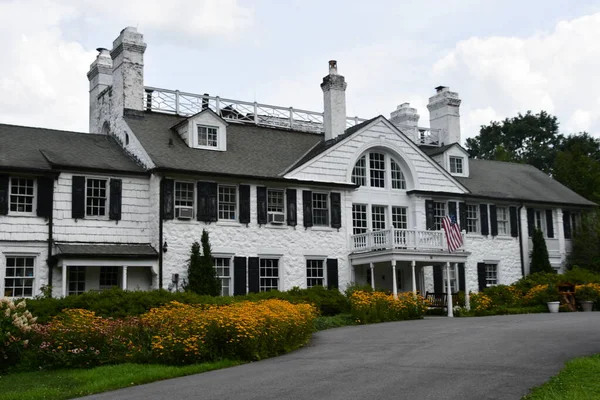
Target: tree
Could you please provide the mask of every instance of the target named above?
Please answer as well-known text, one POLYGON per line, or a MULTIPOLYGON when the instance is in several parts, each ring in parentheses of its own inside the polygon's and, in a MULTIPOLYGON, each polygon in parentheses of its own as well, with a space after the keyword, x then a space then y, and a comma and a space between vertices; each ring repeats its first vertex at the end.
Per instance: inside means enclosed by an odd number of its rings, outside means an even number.
POLYGON ((530 273, 531 274, 539 272, 555 272, 551 265, 549 261, 549 257, 545 239, 541 230, 535 229, 532 237, 533 247, 531 254, 530 273))
POLYGON ((472 158, 517 162, 530 164, 545 172, 551 172, 554 160, 554 147, 560 143, 561 137, 558 132, 559 124, 556 117, 542 111, 538 114, 533 114, 529 111, 523 116, 520 112, 517 117, 508 118, 501 122, 492 121, 489 125, 481 126, 480 135, 466 140, 467 150, 472 158))
POLYGON ((568 258, 567 267, 571 269, 576 266, 600 273, 600 210, 588 213, 582 216, 581 223, 574 232, 573 241, 573 246, 572 251, 568 258))
POLYGON ((202 254, 200 254, 200 245, 197 241, 192 244, 190 258, 188 264, 188 282, 185 290, 193 292, 202 295, 220 296, 221 290, 221 282, 216 273, 213 263, 212 253, 208 233, 204 229, 201 236, 202 250, 202 254))

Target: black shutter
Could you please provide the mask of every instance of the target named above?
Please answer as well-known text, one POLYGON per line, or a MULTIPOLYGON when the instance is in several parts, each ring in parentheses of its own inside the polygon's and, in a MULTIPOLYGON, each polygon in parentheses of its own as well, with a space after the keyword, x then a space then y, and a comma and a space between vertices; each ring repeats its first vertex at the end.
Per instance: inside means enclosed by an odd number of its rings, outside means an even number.
POLYGON ((336 259, 327 259, 327 285, 328 289, 332 289, 333 288, 337 289, 339 288, 338 279, 338 260, 336 259))
POLYGON ((121 220, 122 195, 122 179, 110 179, 110 190, 109 197, 110 195, 109 206, 109 219, 114 220, 121 220))
POLYGON ((488 218, 488 205, 486 204, 480 204, 480 209, 481 229, 481 234, 484 235, 488 235, 489 233, 488 218))
POLYGON ((490 232, 492 236, 497 236, 498 234, 497 208, 495 204, 490 204, 489 206, 490 220, 490 232))
POLYGON ((38 192, 37 205, 37 216, 42 217, 49 218, 52 216, 53 206, 53 200, 54 178, 42 177, 37 179, 38 192))
POLYGON ((72 218, 78 219, 80 218, 84 218, 85 214, 85 176, 72 176, 72 218))
POLYGON ((426 200, 425 202, 426 214, 426 229, 429 230, 433 230, 434 228, 434 209, 433 200, 426 200))
POLYGON ((234 295, 246 295, 246 257, 234 257, 234 295))
POLYGON ((257 189, 257 216, 258 224, 267 224, 268 219, 267 218, 267 187, 258 186, 257 189))
POLYGON ((440 265, 434 265, 433 268, 434 293, 443 293, 446 291, 445 290, 443 286, 443 267, 440 265))
POLYGON ((174 218, 174 181, 170 179, 162 179, 162 196, 161 200, 162 214, 162 218, 166 220, 174 218))
POLYGON ((254 293, 259 293, 259 257, 248 257, 248 286, 249 292, 254 293))
POLYGON ((528 236, 531 237, 533 236, 534 228, 535 230, 534 217, 534 209, 528 208, 527 211, 528 231, 528 236))
POLYGON ((550 238, 554 238, 554 233, 553 216, 553 212, 551 209, 547 209, 549 210, 546 210, 546 217, 547 237, 550 238))
POLYGON ((287 214, 287 225, 292 226, 297 226, 297 206, 296 189, 287 189, 286 192, 287 214))
POLYGON ((466 205, 464 202, 460 202, 459 205, 460 223, 459 221, 461 231, 464 230, 466 230, 466 219, 467 221, 466 214, 466 205))
POLYGON ((304 225, 305 227, 309 227, 313 226, 312 209, 312 191, 307 190, 303 190, 303 215, 304 225))
POLYGON ((250 185, 239 185, 240 210, 240 214, 239 219, 240 223, 246 224, 250 223, 250 185))
POLYGON ((509 208, 510 220, 511 237, 518 237, 519 235, 518 222, 517 207, 513 206, 509 208))
POLYGON ((341 197, 340 193, 336 192, 332 192, 330 195, 331 211, 331 227, 340 229, 341 225, 341 197))
POLYGON ((477 266, 478 278, 479 292, 481 292, 487 287, 486 272, 485 263, 478 263, 477 266))
POLYGON ((465 266, 465 264, 464 263, 460 263, 458 264, 459 284, 459 291, 465 292, 466 288, 465 266))
POLYGON ((213 222, 217 221, 217 196, 218 188, 216 183, 212 182, 202 182, 200 180, 197 184, 198 188, 197 220, 201 221, 208 222, 213 222))
POLYGON ((572 237, 571 221, 570 212, 568 211, 563 211, 563 217, 564 235, 565 239, 571 239, 572 237))
POLYGON ((454 215, 457 219, 458 222, 459 215, 458 217, 456 203, 455 201, 450 201, 449 200, 448 205, 449 216, 454 215))
POLYGON ((0 175, 0 215, 8 215, 9 203, 9 176, 7 175, 0 175))

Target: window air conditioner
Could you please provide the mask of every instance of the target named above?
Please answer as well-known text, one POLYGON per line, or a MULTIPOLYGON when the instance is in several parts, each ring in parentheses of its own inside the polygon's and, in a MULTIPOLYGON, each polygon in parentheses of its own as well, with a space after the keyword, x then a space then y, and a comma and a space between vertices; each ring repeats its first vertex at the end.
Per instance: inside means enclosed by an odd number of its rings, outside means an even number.
POLYGON ((193 217, 193 207, 177 207, 176 210, 176 217, 179 219, 192 219, 193 217))
POLYGON ((285 214, 281 212, 269 212, 268 215, 268 222, 274 224, 278 224, 276 225, 283 224, 285 221, 285 214))

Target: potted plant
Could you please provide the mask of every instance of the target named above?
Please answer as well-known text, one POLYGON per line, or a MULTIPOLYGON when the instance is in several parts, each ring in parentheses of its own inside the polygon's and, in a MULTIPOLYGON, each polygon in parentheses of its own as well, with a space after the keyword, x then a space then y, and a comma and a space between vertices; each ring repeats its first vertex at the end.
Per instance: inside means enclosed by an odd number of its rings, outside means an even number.
POLYGON ((581 305, 584 312, 588 312, 592 311, 593 307, 593 303, 597 300, 598 296, 598 292, 594 286, 590 284, 585 284, 583 285, 577 285, 575 292, 575 296, 581 305))
POLYGON ((560 293, 557 286, 553 284, 548 284, 546 289, 544 290, 542 295, 545 300, 550 313, 558 313, 560 304, 560 293))

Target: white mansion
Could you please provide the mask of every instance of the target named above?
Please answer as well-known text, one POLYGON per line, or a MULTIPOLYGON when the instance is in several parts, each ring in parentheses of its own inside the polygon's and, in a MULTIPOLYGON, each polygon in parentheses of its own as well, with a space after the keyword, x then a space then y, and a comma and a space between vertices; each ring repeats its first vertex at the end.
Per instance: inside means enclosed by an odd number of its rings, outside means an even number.
POLYGON ((118 286, 129 290, 179 289, 185 278, 190 248, 205 229, 209 232, 216 268, 222 280, 222 295, 318 285, 343 288, 354 281, 391 291, 442 291, 448 265, 452 290, 477 291, 489 285, 510 283, 529 273, 532 228, 544 231, 553 267, 560 270, 571 247, 571 233, 581 211, 595 205, 529 165, 469 159, 461 143, 459 95, 440 85, 429 100, 430 128, 419 127, 417 111, 404 103, 387 118, 381 115, 365 121, 346 117, 344 77, 338 74, 335 61, 329 62, 329 74, 323 78, 324 112, 313 112, 143 86, 143 57, 146 45, 134 27, 122 30, 111 50, 102 49, 90 69, 90 134, 0 124, 0 294, 9 297, 35 297, 44 285, 51 285, 54 295, 61 296, 118 286), (457 216, 465 243, 458 251, 449 253, 440 221, 449 213, 457 216))

